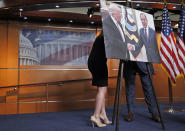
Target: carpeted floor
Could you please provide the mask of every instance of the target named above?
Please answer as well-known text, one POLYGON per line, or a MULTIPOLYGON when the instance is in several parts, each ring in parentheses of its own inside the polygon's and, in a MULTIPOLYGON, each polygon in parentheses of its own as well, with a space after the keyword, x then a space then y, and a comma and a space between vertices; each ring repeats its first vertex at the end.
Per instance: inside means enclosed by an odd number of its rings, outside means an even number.
MULTIPOLYGON (((93 111, 93 109, 83 109, 85 110, 80 110, 68 112, 60 112, 46 113, 32 114, 10 115, 0 115, 0 131, 115 131, 115 124, 113 125, 109 125, 103 128, 99 128, 97 127, 93 128, 89 126, 90 121, 89 120, 89 116, 91 116, 93 111)), ((160 123, 155 122, 151 119, 146 106, 142 103, 137 103, 135 106, 136 111, 135 112, 135 121, 129 123, 125 121, 124 121, 123 117, 127 113, 126 109, 126 105, 121 105, 120 119, 119 124, 119 131, 162 131, 162 127, 160 123)), ((173 114, 166 113, 165 110, 169 108, 168 103, 160 103, 160 107, 162 115, 166 129, 166 131, 185 131, 185 112, 177 112, 173 114)), ((178 102, 174 103, 174 109, 180 110, 185 109, 185 102, 178 102)), ((107 107, 107 108, 108 113, 110 120, 112 115, 113 107, 107 107)))

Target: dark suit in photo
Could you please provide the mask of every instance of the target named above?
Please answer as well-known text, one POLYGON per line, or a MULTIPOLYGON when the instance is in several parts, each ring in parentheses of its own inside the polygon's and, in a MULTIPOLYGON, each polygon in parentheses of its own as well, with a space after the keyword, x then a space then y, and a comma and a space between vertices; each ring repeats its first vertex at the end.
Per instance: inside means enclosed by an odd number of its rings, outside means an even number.
POLYGON ((160 58, 157 45, 156 34, 154 30, 152 28, 148 27, 148 32, 147 39, 144 32, 144 28, 141 28, 140 31, 140 40, 143 44, 145 46, 147 58, 148 60, 148 62, 157 63, 161 62, 160 61, 160 58))
POLYGON ((124 35, 123 31, 124 32, 122 28, 121 27, 122 31, 121 33, 118 28, 110 16, 107 17, 107 18, 103 20, 104 39, 106 52, 106 57, 109 58, 123 59, 125 59, 123 60, 128 59, 128 53, 127 46, 125 42, 125 38, 124 39, 121 35, 122 32, 124 37, 125 37, 124 35))
MULTIPOLYGON (((126 27, 125 26, 126 34, 125 35, 126 43, 128 43, 134 46, 135 48, 135 50, 130 51, 132 55, 134 58, 135 60, 140 53, 141 51, 142 46, 143 48, 143 44, 144 43, 140 42, 139 37, 137 30, 135 31, 131 31, 126 27), (133 39, 133 35, 135 38, 136 39, 133 39)), ((128 60, 132 60, 130 56, 130 53, 128 59, 128 60)))

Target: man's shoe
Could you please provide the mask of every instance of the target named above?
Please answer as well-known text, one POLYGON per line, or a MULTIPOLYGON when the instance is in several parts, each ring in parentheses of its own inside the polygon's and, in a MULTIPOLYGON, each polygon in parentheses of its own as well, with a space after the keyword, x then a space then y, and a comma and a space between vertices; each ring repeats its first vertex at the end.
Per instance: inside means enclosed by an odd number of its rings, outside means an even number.
POLYGON ((152 114, 152 120, 157 121, 155 122, 160 122, 161 121, 159 116, 156 114, 152 114))
POLYGON ((129 122, 133 121, 134 120, 134 116, 132 112, 129 112, 128 114, 124 119, 129 122))

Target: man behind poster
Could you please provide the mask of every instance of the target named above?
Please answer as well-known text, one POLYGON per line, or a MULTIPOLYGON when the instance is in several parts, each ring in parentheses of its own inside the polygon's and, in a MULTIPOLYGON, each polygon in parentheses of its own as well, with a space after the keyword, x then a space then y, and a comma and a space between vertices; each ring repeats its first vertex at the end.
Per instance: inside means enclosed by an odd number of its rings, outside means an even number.
MULTIPOLYGON (((157 122, 160 122, 160 119, 157 113, 157 107, 156 102, 152 88, 152 84, 151 80, 149 76, 149 72, 148 72, 146 63, 137 61, 136 62, 132 61, 127 61, 126 63, 125 61, 124 72, 123 70, 125 80, 126 94, 126 98, 128 111, 128 115, 125 118, 126 121, 130 122, 134 120, 134 112, 135 92, 135 83, 136 73, 138 73, 140 77, 145 98, 145 100, 147 104, 149 113, 151 114, 153 120, 157 122)), ((154 74, 154 70, 151 62, 157 59, 160 61, 160 57, 156 55, 158 55, 158 54, 157 44, 155 36, 155 31, 151 29, 148 25, 148 22, 145 14, 141 13, 140 16, 141 21, 143 26, 140 30, 140 41, 145 47, 148 60, 150 63, 148 64, 150 71, 152 75, 154 74), (153 57, 154 59, 154 60, 152 59, 153 57)))

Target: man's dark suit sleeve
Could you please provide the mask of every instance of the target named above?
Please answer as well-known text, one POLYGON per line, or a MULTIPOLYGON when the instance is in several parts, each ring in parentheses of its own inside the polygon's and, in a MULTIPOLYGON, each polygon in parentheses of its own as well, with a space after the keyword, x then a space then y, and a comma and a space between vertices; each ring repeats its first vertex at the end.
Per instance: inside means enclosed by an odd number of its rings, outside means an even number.
POLYGON ((141 51, 141 49, 143 46, 143 42, 141 42, 140 38, 137 31, 135 32, 130 32, 131 35, 135 35, 136 37, 137 39, 138 37, 138 41, 136 41, 133 39, 127 39, 127 42, 134 45, 135 46, 135 50, 133 51, 131 51, 131 52, 134 57, 137 57, 141 51))
POLYGON ((104 39, 106 52, 106 56, 107 58, 124 59, 124 60, 127 59, 127 49, 126 44, 123 40, 119 31, 117 27, 110 16, 106 18, 102 23, 103 23, 104 39))
POLYGON ((143 45, 142 39, 139 38, 139 40, 138 44, 135 44, 135 50, 130 52, 132 53, 134 57, 137 57, 140 52, 141 52, 141 47, 142 49, 143 45))

